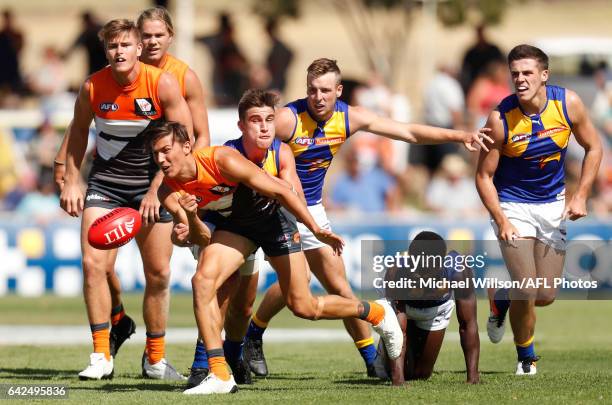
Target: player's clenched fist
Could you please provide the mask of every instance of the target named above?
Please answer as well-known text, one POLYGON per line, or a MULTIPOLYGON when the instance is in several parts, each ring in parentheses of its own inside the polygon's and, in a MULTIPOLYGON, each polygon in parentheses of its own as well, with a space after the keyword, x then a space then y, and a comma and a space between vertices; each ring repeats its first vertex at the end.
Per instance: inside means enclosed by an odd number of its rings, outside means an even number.
POLYGON ((196 198, 194 195, 185 193, 181 195, 179 199, 179 203, 183 209, 188 213, 186 214, 194 215, 198 214, 197 213, 198 206, 196 198))

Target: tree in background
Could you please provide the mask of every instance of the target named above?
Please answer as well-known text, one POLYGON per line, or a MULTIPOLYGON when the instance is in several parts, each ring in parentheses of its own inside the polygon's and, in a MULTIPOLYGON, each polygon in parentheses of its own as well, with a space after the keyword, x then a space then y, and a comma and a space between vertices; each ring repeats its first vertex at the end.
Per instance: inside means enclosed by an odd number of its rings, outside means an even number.
MULTIPOLYGON (((422 9, 435 15, 438 20, 447 26, 454 26, 470 22, 485 22, 489 25, 500 23, 506 9, 513 3, 523 3, 528 0, 360 0, 319 0, 318 4, 324 8, 332 7, 353 38, 356 51, 371 70, 378 72, 389 86, 394 87, 399 73, 405 67, 405 45, 408 41, 414 18, 418 10, 422 9)), ((303 3, 298 0, 259 0, 254 7, 254 12, 266 19, 288 17, 298 17, 303 3)))

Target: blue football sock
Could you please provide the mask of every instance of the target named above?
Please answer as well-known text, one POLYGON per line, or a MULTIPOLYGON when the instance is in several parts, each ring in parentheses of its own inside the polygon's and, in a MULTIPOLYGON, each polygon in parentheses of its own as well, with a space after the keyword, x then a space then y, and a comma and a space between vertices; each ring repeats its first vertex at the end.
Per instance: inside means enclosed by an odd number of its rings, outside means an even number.
POLYGON ((532 337, 524 344, 516 344, 517 357, 519 361, 529 359, 536 358, 534 343, 534 338, 532 337))
POLYGON ((208 359, 208 355, 203 341, 198 340, 196 346, 194 355, 194 359, 192 364, 192 368, 202 368, 209 369, 208 359))
POLYGON ((236 362, 242 358, 243 347, 244 341, 235 341, 225 340, 223 344, 223 350, 225 354, 227 361, 232 362, 236 362))
POLYGON ((366 346, 362 347, 358 349, 367 367, 373 364, 377 356, 377 351, 375 346, 373 343, 366 346))
POLYGON ((252 319, 249 324, 249 325, 246 336, 252 340, 262 340, 263 334, 267 328, 263 328, 255 324, 255 323, 252 319))
POLYGON ((504 316, 510 305, 509 293, 509 289, 503 288, 496 291, 494 297, 494 302, 499 314, 504 316))

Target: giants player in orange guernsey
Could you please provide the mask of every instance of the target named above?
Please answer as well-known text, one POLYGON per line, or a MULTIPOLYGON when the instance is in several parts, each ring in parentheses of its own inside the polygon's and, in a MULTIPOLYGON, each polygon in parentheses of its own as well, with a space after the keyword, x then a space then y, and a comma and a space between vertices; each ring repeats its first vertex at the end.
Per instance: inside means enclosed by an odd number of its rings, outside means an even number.
MULTIPOLYGON (((171 17, 164 7, 155 7, 143 11, 138 18, 137 23, 140 32, 143 45, 143 49, 139 59, 143 62, 152 65, 172 74, 178 81, 182 96, 184 97, 190 110, 193 124, 196 147, 209 146, 209 139, 208 116, 201 84, 196 74, 188 65, 169 54, 168 49, 173 40, 174 28, 171 17)), ((111 266, 108 279, 112 302, 111 320, 112 324, 110 338, 111 355, 115 357, 120 347, 135 331, 135 322, 125 313, 121 297, 120 283, 111 266)), ((65 161, 67 138, 65 137, 54 166, 56 179, 58 186, 62 185, 65 166, 60 163, 65 161)), ((141 204, 140 213, 149 217, 143 217, 153 222, 155 213, 159 211, 160 206, 159 201, 153 201, 152 210, 141 204)), ((144 376, 155 378, 159 376, 152 369, 145 355, 142 363, 144 376)), ((147 309, 151 294, 145 290, 143 306, 147 309)), ((156 317, 156 312, 145 309, 148 317, 156 317)))
POLYGON ((186 101, 191 113, 195 138, 194 149, 198 149, 209 145, 210 141, 207 110, 202 85, 196 73, 184 62, 176 58, 167 51, 174 37, 174 28, 172 20, 166 8, 159 6, 142 11, 137 20, 137 25, 140 32, 143 45, 143 49, 140 59, 144 63, 152 65, 172 74, 178 80, 181 93, 186 101))
MULTIPOLYGON (((306 265, 295 220, 280 210, 279 202, 293 214, 322 242, 330 245, 337 255, 342 249, 342 240, 330 231, 319 227, 310 214, 304 202, 287 186, 276 181, 231 147, 211 147, 192 152, 189 140, 181 126, 168 124, 150 129, 151 143, 155 158, 165 174, 164 182, 170 189, 160 188, 161 200, 177 220, 189 226, 189 241, 205 248, 200 254, 196 273, 193 278, 194 307, 199 330, 205 341, 211 371, 199 385, 186 391, 186 394, 234 393, 237 388, 233 378, 228 372, 221 341, 221 318, 216 295, 217 290, 255 248, 261 246, 277 272, 284 298, 295 315, 312 320, 358 317, 372 324, 380 334, 391 357, 396 359, 401 349, 401 332, 393 312, 388 303, 360 301, 335 295, 313 297, 309 289, 306 265), (232 207, 231 215, 215 229, 211 239, 210 231, 198 216, 198 209, 221 210, 232 207), (235 194, 236 188, 247 186, 269 200, 258 209, 248 204, 238 204, 235 194)), ((242 131, 260 131, 274 137, 274 106, 255 99, 246 101, 239 106, 240 126, 242 131)))
POLYGON ((142 257, 146 280, 144 317, 147 328, 147 360, 149 364, 148 376, 169 379, 184 379, 164 359, 164 338, 168 299, 169 261, 172 250, 170 238, 172 228, 171 217, 167 212, 158 210, 157 190, 164 176, 157 170, 142 133, 153 120, 164 118, 180 122, 191 132, 192 125, 189 109, 181 94, 177 80, 170 74, 138 61, 142 48, 138 29, 133 22, 124 19, 108 21, 99 34, 104 43, 109 66, 95 73, 84 82, 75 105, 74 118, 68 132, 65 181, 60 198, 62 208, 73 217, 82 214, 81 245, 83 257, 84 294, 94 345, 89 366, 78 375, 82 379, 112 378, 114 365, 110 344, 110 330, 111 298, 108 279, 113 278, 116 250, 103 251, 92 248, 86 237, 88 228, 96 218, 119 206, 128 206, 141 210, 144 220, 143 226, 136 239, 142 257), (91 120, 95 120, 97 153, 89 176, 86 197, 82 193, 79 183, 79 171, 86 146, 91 120))

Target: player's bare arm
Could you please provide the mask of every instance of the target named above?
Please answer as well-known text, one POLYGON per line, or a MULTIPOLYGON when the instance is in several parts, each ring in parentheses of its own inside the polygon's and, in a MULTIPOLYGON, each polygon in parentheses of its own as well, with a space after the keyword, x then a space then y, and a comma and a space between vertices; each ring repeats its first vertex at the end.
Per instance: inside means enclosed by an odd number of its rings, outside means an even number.
POLYGON ((573 125, 572 130, 578 143, 584 148, 585 152, 582 165, 582 170, 577 190, 567 204, 563 216, 573 221, 583 217, 587 215, 586 202, 596 178, 602 158, 603 153, 601 141, 597 132, 593 125, 586 109, 580 97, 574 91, 566 90, 566 101, 568 113, 573 125))
POLYGON ((174 220, 174 224, 172 236, 172 242, 177 245, 182 246, 188 246, 191 244, 196 244, 200 246, 205 246, 209 243, 211 235, 209 228, 202 222, 197 214, 197 203, 194 196, 184 193, 179 196, 179 193, 173 191, 162 183, 158 191, 159 199, 164 207, 170 212, 174 220), (192 208, 195 202, 195 210, 192 208))
POLYGON ((245 158, 237 151, 231 148, 225 147, 219 147, 215 153, 215 162, 224 178, 237 183, 242 183, 263 195, 277 200, 295 216, 298 221, 304 223, 319 240, 330 245, 337 254, 341 254, 344 243, 342 239, 338 236, 329 231, 320 228, 312 217, 305 204, 301 199, 288 188, 273 180, 254 164, 245 158))
POLYGON ((418 124, 404 123, 380 116, 365 108, 358 106, 349 106, 349 123, 351 134, 363 130, 389 138, 415 144, 438 144, 452 142, 463 143, 466 148, 470 151, 474 151, 479 150, 472 144, 477 144, 486 151, 489 149, 485 143, 493 144, 493 140, 486 134, 490 132, 490 128, 483 128, 474 132, 461 131, 441 128, 418 124))
POLYGON ((66 170, 65 165, 66 161, 68 138, 72 124, 72 120, 68 125, 65 131, 63 139, 59 149, 55 157, 53 171, 54 181, 58 190, 61 192, 63 188, 64 184, 64 178, 66 170))
POLYGON ((184 76, 185 86, 185 99, 191 114, 190 113, 193 123, 193 129, 195 138, 194 151, 210 145, 210 136, 208 119, 208 115, 203 88, 199 79, 192 69, 188 69, 184 76))
POLYGON ((406 360, 407 342, 407 328, 408 320, 405 311, 404 303, 400 301, 396 306, 396 313, 403 336, 403 343, 399 358, 393 360, 393 359, 388 358, 389 366, 391 373, 392 386, 402 386, 405 382, 405 378, 404 369, 406 360))
POLYGON ((60 197, 60 205, 68 214, 75 217, 79 215, 84 206, 83 192, 80 187, 79 177, 81 164, 86 150, 88 139, 89 127, 93 119, 94 115, 90 105, 90 83, 87 79, 82 86, 75 104, 73 121, 70 127, 66 149, 66 162, 65 160, 66 171, 64 177, 64 185, 60 197))
MULTIPOLYGON (((193 136, 193 131, 190 112, 186 102, 182 97, 176 80, 170 73, 163 73, 160 77, 158 87, 158 96, 164 111, 164 115, 165 119, 179 122, 186 127, 190 135, 193 136)), ((140 205, 139 210, 143 220, 144 225, 151 223, 155 223, 159 218, 160 201, 157 197, 158 190, 163 180, 163 173, 158 171, 151 184, 140 205)))
POLYGON ((301 184, 301 182, 296 171, 295 158, 291 149, 286 143, 282 143, 280 149, 280 167, 279 178, 287 182, 290 186, 302 199, 306 204, 306 201, 301 184))
POLYGON ((517 229, 513 226, 503 212, 501 208, 496 188, 493 182, 493 177, 498 166, 501 154, 501 149, 504 139, 504 132, 503 125, 499 111, 495 110, 489 115, 486 126, 491 129, 491 137, 494 141, 489 151, 481 150, 478 163, 475 180, 477 190, 484 205, 499 228, 499 233, 498 238, 503 241, 511 241, 519 236, 517 229))
POLYGON ((297 118, 290 108, 286 107, 282 107, 275 111, 275 131, 276 137, 283 141, 288 141, 291 137, 295 128, 297 122, 297 118))
POLYGON ((456 306, 456 312, 459 324, 459 332, 461 345, 464 355, 466 366, 467 377, 466 382, 472 384, 480 383, 480 377, 478 368, 480 348, 477 320, 477 301, 471 281, 474 277, 471 269, 468 268, 459 274, 462 279, 467 281, 468 288, 459 290, 455 290, 456 306))

